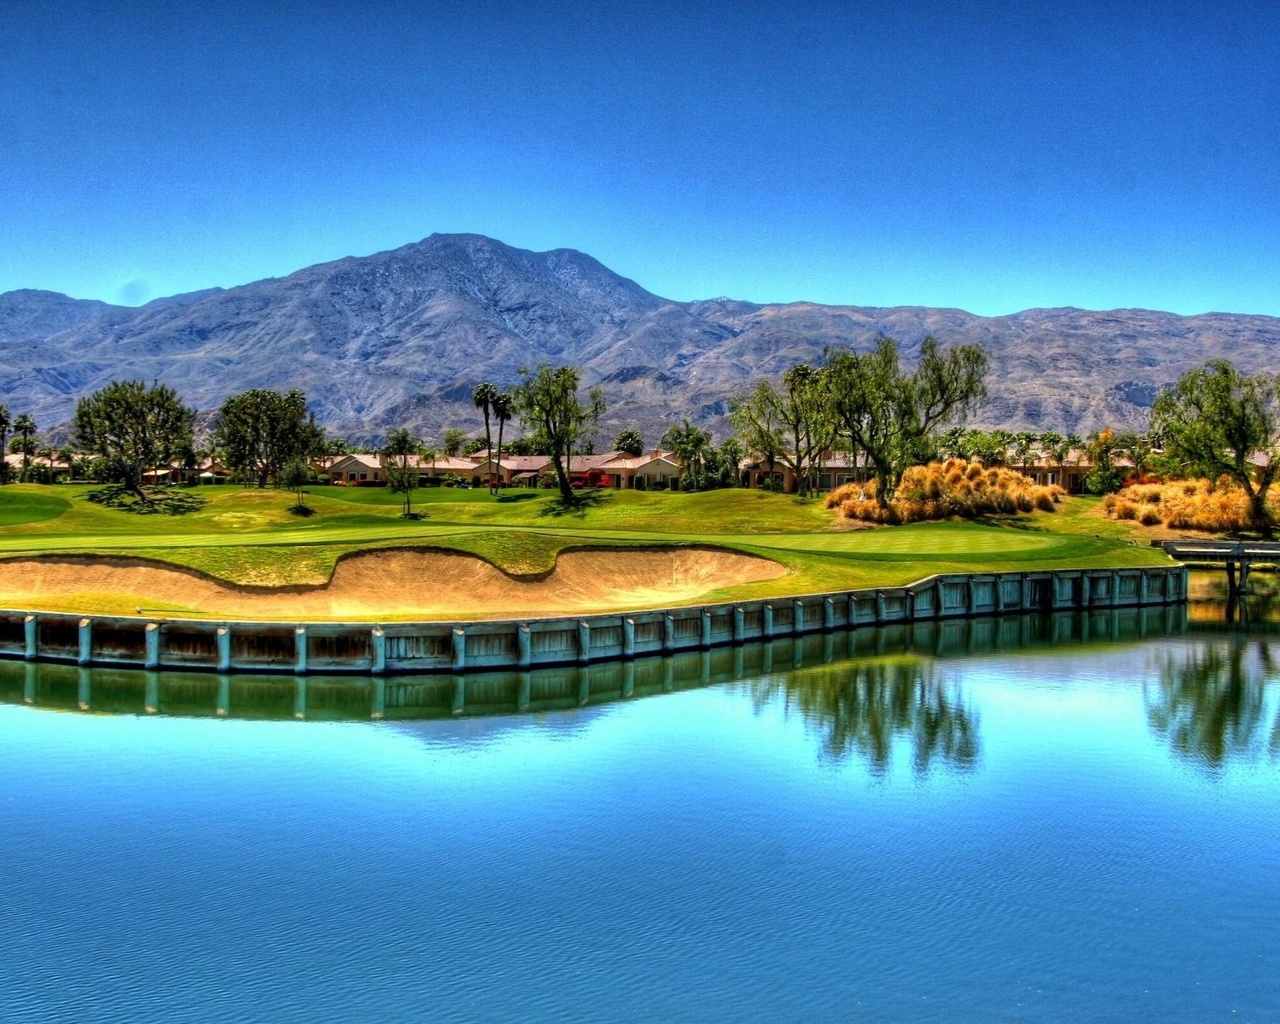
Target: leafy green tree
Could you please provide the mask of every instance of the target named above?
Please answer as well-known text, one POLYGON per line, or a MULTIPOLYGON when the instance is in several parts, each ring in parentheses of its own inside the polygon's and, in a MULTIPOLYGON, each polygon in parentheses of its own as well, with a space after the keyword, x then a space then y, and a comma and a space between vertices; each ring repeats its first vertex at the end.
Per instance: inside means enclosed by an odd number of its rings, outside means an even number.
POLYGON ((10 412, 6 405, 0 404, 0 485, 8 483, 9 471, 8 463, 4 456, 8 451, 7 447, 8 433, 12 424, 10 412))
POLYGON ((441 440, 441 445, 444 455, 448 458, 456 458, 460 453, 467 439, 464 431, 458 428, 449 428, 444 431, 441 440))
POLYGON ((420 470, 416 462, 422 450, 422 443, 405 428, 398 428, 389 432, 382 453, 389 487, 392 493, 404 493, 404 505, 401 518, 414 518, 411 505, 412 495, 420 480, 420 470))
POLYGON ((305 494, 304 489, 310 481, 310 471, 307 463, 303 458, 295 456, 289 459, 281 468, 277 481, 280 486, 293 490, 296 497, 296 503, 294 509, 300 512, 310 512, 305 502, 305 494))
POLYGON ((194 410, 184 407, 171 387, 155 382, 149 389, 144 381, 115 381, 78 402, 75 417, 76 440, 79 447, 97 456, 105 477, 120 481, 128 491, 147 501, 141 485, 146 469, 172 460, 192 442, 194 410))
POLYGON ((575 496, 565 469, 565 460, 580 440, 594 429, 605 409, 604 394, 599 388, 591 389, 585 402, 579 399, 580 375, 578 368, 569 366, 554 368, 543 362, 533 372, 525 368, 520 371, 520 382, 513 391, 515 409, 522 419, 547 445, 547 453, 551 458, 561 496, 566 504, 575 502, 575 496))
POLYGON ((937 448, 939 455, 943 458, 957 458, 968 459, 971 453, 966 440, 967 434, 972 433, 967 431, 961 426, 953 426, 939 435, 937 441, 937 448))
POLYGON ((863 355, 843 348, 830 352, 828 364, 832 410, 838 432, 854 455, 862 452, 877 472, 876 499, 882 507, 888 508, 905 469, 921 460, 932 446, 931 438, 943 424, 967 417, 986 396, 987 357, 980 346, 963 344, 944 352, 932 335, 922 342, 919 362, 914 372, 907 373, 900 364, 897 342, 890 338, 880 338, 874 350, 863 355))
POLYGON ((493 414, 498 424, 498 443, 495 463, 496 471, 492 477, 492 493, 497 494, 501 483, 501 461, 503 450, 503 437, 506 424, 511 420, 514 414, 515 402, 514 396, 509 392, 503 391, 494 396, 492 403, 493 414))
POLYGON ((284 465, 295 459, 305 460, 324 451, 324 432, 307 412, 305 393, 295 389, 284 394, 268 389, 252 389, 225 399, 214 421, 213 438, 230 468, 246 479, 254 480, 261 489, 270 481, 279 482, 284 465))
POLYGON ((645 449, 644 439, 639 430, 633 427, 628 427, 619 432, 613 442, 613 449, 632 457, 637 457, 643 454, 645 449))
POLYGON ((779 416, 775 388, 766 380, 760 380, 751 392, 731 399, 729 407, 729 420, 744 450, 759 458, 766 466, 771 488, 778 463, 785 447, 782 437, 783 425, 779 416))
POLYGON ((1114 463, 1116 451, 1115 432, 1109 427, 1093 433, 1088 440, 1088 450, 1092 468, 1085 478, 1085 487, 1092 494, 1108 494, 1119 490, 1124 481, 1123 475, 1114 463))
POLYGON ((1152 443, 1148 437, 1132 431, 1124 431, 1115 433, 1113 444, 1114 451, 1128 460, 1132 466, 1132 476, 1139 478, 1144 477, 1150 472, 1153 453, 1152 443))
POLYGON ((823 453, 835 443, 835 424, 831 412, 827 373, 802 363, 790 368, 783 376, 781 390, 776 393, 778 404, 778 417, 785 429, 787 445, 779 455, 793 470, 801 498, 817 487, 813 479, 823 453))
POLYGON ((1183 375, 1175 385, 1158 395, 1152 409, 1151 433, 1162 444, 1167 456, 1180 463, 1184 470, 1213 479, 1225 475, 1244 488, 1249 501, 1251 525, 1269 539, 1273 536, 1273 524, 1266 497, 1280 464, 1277 460, 1278 400, 1277 379, 1269 374, 1242 375, 1229 361, 1218 359, 1183 375))

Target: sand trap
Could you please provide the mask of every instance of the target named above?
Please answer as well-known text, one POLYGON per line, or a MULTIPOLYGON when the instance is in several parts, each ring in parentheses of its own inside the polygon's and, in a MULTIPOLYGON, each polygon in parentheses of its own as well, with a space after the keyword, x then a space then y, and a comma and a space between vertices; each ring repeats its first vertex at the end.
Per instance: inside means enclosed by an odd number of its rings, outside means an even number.
POLYGON ((271 588, 238 586, 192 571, 140 559, 51 557, 0 561, 0 605, 12 608, 76 610, 76 596, 84 596, 83 608, 102 608, 104 595, 118 596, 122 611, 160 607, 231 618, 326 619, 409 618, 463 619, 588 613, 682 603, 722 587, 775 578, 787 572, 784 566, 765 559, 711 548, 564 551, 551 574, 533 579, 514 579, 478 557, 435 551, 388 550, 359 553, 340 560, 329 583, 320 586, 271 588))

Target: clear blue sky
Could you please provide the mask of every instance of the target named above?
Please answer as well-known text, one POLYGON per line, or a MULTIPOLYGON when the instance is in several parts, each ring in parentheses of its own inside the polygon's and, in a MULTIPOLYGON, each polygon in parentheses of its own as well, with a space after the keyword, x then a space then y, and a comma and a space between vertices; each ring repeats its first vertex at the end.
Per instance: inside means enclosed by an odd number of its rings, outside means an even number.
POLYGON ((0 291, 29 286, 131 304, 162 295, 277 276, 325 260, 393 248, 435 232, 478 231, 522 248, 578 248, 665 297, 955 306, 986 315, 1056 305, 1280 314, 1280 3, 1266 2, 956 2, 500 2, 247 2, 3 1, 0 22, 0 291))

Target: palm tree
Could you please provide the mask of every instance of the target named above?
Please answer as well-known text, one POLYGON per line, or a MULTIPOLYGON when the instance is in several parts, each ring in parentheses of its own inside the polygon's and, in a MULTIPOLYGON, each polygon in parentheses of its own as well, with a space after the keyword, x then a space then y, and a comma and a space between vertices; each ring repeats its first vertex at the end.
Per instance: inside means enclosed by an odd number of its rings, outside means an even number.
POLYGON ((493 401, 498 396, 498 390, 494 384, 487 382, 483 382, 476 385, 473 390, 472 396, 475 407, 483 412, 485 430, 486 454, 492 455, 492 446, 490 417, 493 401))
POLYGON ((6 458, 8 432, 12 423, 11 417, 7 406, 0 404, 0 485, 8 482, 8 464, 6 458))
POLYGON ((1039 443, 1044 454, 1052 461, 1055 468, 1055 479, 1060 487, 1062 485, 1064 462, 1072 446, 1071 440, 1060 433, 1055 431, 1048 431, 1040 435, 1039 443))
POLYGON ((1012 441, 1015 460, 1018 464, 1023 475, 1027 475, 1029 470, 1033 452, 1039 437, 1035 432, 1027 431, 1019 431, 1013 435, 1012 441))
POLYGON ((686 418, 680 426, 670 428, 664 436, 664 442, 681 462, 692 483, 692 490, 699 490, 703 462, 711 442, 709 433, 697 427, 686 418))
POLYGON ((37 430, 36 421, 28 414, 22 413, 13 420, 12 428, 21 439, 21 449, 23 456, 22 477, 25 481, 28 471, 32 444, 31 439, 37 430))
POLYGON ((514 411, 514 396, 509 392, 504 391, 495 395, 491 402, 493 413, 498 422, 498 435, 497 458, 495 464, 497 476, 491 489, 496 495, 500 481, 504 426, 512 418, 514 411))

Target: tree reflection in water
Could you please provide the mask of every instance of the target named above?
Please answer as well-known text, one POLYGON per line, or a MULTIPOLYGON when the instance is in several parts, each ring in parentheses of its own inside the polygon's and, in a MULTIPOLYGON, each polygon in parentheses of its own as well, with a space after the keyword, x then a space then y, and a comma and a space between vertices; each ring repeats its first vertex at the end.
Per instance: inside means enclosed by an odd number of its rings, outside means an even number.
POLYGON ((1267 641, 1250 642, 1239 636, 1223 642, 1208 642, 1184 653, 1166 652, 1160 660, 1158 685, 1143 688, 1149 725, 1158 736, 1166 737, 1175 755, 1215 772, 1229 762, 1280 757, 1280 715, 1273 706, 1277 667, 1267 641))
POLYGON ((916 775, 925 775, 936 762, 954 770, 969 771, 977 765, 980 753, 977 715, 965 706, 958 688, 946 686, 936 673, 932 663, 912 658, 868 660, 796 671, 783 676, 766 677, 752 684, 753 696, 759 705, 782 696, 788 709, 795 706, 822 735, 822 757, 837 762, 852 754, 862 758, 875 776, 884 776, 890 767, 895 742, 909 738, 912 745, 912 764, 916 775))

